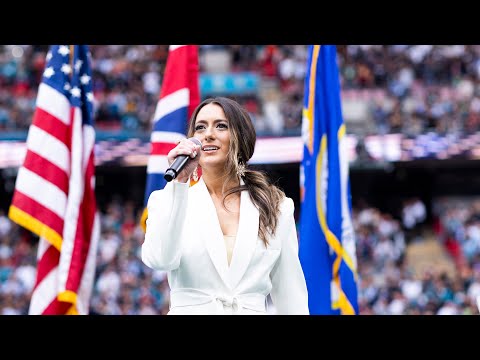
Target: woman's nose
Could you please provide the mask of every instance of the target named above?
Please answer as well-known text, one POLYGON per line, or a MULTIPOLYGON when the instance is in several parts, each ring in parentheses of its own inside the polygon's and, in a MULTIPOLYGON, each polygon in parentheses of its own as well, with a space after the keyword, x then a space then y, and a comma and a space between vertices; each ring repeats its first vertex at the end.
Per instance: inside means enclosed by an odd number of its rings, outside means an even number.
POLYGON ((211 128, 209 127, 207 127, 204 133, 205 137, 205 140, 208 140, 213 138, 213 132, 211 128))

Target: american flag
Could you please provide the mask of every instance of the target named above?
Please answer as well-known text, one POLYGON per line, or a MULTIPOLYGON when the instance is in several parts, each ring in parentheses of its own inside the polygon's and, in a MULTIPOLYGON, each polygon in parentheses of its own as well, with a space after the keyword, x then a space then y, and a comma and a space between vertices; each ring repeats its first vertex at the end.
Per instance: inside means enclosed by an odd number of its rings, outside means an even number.
POLYGON ((145 230, 145 223, 147 216, 146 205, 151 192, 162 188, 167 184, 163 176, 168 167, 167 155, 170 150, 174 148, 179 140, 185 138, 189 119, 193 111, 200 101, 199 78, 198 45, 170 45, 169 51, 160 94, 153 120, 153 128, 151 136, 151 152, 147 167, 147 177, 144 202, 145 208, 141 221, 141 225, 145 230))
POLYGON ((94 279, 96 254, 99 235, 99 224, 96 212, 94 161, 95 132, 93 125, 93 100, 90 55, 87 45, 52 45, 49 50, 41 84, 39 85, 35 111, 27 139, 27 152, 23 164, 19 169, 9 215, 12 220, 39 236, 37 259, 37 276, 30 303, 29 315, 88 314, 90 297, 94 279))

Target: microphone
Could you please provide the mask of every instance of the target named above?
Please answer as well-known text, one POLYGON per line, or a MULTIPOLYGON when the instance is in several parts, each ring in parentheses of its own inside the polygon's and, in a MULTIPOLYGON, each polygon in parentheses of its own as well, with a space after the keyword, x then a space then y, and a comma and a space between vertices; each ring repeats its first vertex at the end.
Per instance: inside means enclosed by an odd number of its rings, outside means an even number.
MULTIPOLYGON (((164 179, 168 182, 169 182, 176 178, 178 174, 179 173, 180 173, 190 158, 190 157, 191 156, 182 154, 182 155, 177 156, 171 165, 166 171, 164 175, 164 179)), ((192 137, 188 139, 196 144, 201 146, 201 141, 194 137, 192 137)))

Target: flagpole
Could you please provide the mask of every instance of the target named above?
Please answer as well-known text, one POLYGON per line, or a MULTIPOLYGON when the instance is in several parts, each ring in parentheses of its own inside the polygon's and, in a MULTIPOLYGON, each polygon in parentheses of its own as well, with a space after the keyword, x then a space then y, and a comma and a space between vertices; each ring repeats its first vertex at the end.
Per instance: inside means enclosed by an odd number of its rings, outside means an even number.
POLYGON ((73 45, 69 45, 70 48, 69 61, 71 69, 70 75, 70 79, 72 78, 73 70, 73 64, 74 54, 75 46, 73 45))

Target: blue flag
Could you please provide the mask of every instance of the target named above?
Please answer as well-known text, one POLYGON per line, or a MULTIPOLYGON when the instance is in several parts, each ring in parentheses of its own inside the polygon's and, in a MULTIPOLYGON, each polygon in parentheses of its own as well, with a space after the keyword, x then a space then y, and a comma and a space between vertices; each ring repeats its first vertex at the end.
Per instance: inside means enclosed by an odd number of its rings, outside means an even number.
POLYGON ((336 45, 310 45, 308 50, 307 71, 305 82, 302 124, 302 137, 304 144, 304 152, 300 169, 301 205, 299 236, 299 256, 305 276, 308 290, 310 313, 330 315, 349 314, 358 314, 357 283, 357 268, 355 240, 351 218, 351 205, 348 161, 346 143, 346 132, 341 110, 339 74, 336 59, 336 45))

